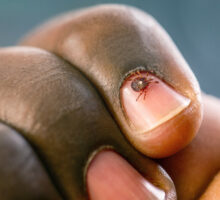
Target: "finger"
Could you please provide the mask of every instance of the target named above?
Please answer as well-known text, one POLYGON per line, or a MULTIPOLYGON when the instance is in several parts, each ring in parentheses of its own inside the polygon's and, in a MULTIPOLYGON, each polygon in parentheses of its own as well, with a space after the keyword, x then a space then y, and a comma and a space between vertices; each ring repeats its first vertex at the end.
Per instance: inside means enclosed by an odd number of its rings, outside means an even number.
POLYGON ((204 192, 208 185, 220 168, 220 131, 220 100, 216 98, 207 95, 203 95, 204 109, 204 118, 198 135, 189 146, 185 149, 179 152, 175 155, 169 158, 165 159, 160 162, 170 174, 175 183, 176 189, 177 189, 178 199, 182 200, 189 199, 198 199, 200 195, 204 192))
POLYGON ((44 168, 38 158, 38 157, 32 149, 31 147, 16 131, 1 123, 0 126, 0 189, 0 195, 1 199, 6 200, 12 200, 17 199, 28 200, 32 199, 33 200, 45 199, 52 200, 61 200, 61 198, 54 187, 44 168))
POLYGON ((90 195, 91 200, 113 200, 111 199, 118 200, 162 200, 166 199, 165 195, 166 195, 164 191, 155 186, 146 179, 141 175, 125 160, 117 154, 112 151, 103 151, 98 154, 92 162, 88 170, 87 179, 88 191, 90 195))
POLYGON ((70 13, 57 18, 42 26, 23 40, 22 44, 37 46, 48 50, 54 52, 67 60, 82 71, 93 83, 97 88, 112 112, 120 127, 123 132, 134 146, 140 151, 146 155, 153 157, 164 157, 175 153, 187 145, 195 135, 201 123, 201 117, 200 90, 197 82, 193 74, 173 43, 169 37, 153 18, 136 9, 130 7, 114 5, 106 5, 92 8, 76 13, 70 13), (138 78, 142 78, 141 83, 138 78))
POLYGON ((85 178, 88 166, 94 155, 102 149, 113 149, 127 159, 140 174, 152 183, 156 185, 165 192, 168 200, 175 197, 175 189, 171 180, 164 170, 157 164, 135 151, 131 145, 127 143, 99 96, 86 78, 69 64, 52 54, 42 50, 33 48, 6 48, 0 50, 0 120, 10 125, 20 132, 32 145, 36 150, 46 167, 51 177, 53 177, 53 182, 64 199, 78 199, 82 200, 87 199, 85 178))

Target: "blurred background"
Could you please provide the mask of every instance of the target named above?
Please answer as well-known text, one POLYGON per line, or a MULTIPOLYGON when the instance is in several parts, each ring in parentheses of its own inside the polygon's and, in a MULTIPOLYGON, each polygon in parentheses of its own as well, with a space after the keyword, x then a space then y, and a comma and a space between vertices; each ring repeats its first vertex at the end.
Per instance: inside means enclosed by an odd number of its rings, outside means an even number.
POLYGON ((80 0, 82 1, 69 0, 0 0, 0 46, 14 45, 20 38, 32 28, 53 16, 69 10, 76 9, 103 3, 121 3, 135 6, 147 12, 153 16, 158 20, 171 36, 196 75, 200 83, 202 90, 210 94, 220 97, 220 14, 220 0, 135 0, 108 1, 104 0, 80 0))

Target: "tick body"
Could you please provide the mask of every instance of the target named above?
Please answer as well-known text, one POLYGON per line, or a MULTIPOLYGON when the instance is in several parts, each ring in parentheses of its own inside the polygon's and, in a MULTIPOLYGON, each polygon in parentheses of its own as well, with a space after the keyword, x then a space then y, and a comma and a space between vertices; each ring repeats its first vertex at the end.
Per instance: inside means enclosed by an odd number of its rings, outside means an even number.
POLYGON ((149 85, 149 81, 146 81, 148 80, 144 77, 138 77, 136 78, 132 81, 131 86, 134 91, 139 92, 144 89, 149 85))
POLYGON ((137 102, 139 98, 143 95, 144 95, 144 99, 146 98, 147 90, 152 83, 158 83, 158 81, 156 81, 153 79, 148 77, 148 74, 143 75, 139 72, 137 77, 132 79, 131 81, 132 81, 131 83, 131 87, 135 92, 139 92, 140 93, 137 98, 136 100, 137 102))

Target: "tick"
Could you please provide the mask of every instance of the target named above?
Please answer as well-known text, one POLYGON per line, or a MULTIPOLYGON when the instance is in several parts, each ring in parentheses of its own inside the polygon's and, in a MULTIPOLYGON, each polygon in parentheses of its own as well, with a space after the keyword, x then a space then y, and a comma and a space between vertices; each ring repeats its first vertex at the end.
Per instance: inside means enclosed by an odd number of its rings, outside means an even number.
POLYGON ((143 76, 139 76, 141 77, 137 77, 132 80, 131 84, 131 88, 136 92, 140 92, 140 93, 137 98, 136 101, 138 101, 138 100, 144 93, 144 99, 146 98, 147 90, 152 83, 159 83, 159 82, 154 80, 154 79, 143 76))

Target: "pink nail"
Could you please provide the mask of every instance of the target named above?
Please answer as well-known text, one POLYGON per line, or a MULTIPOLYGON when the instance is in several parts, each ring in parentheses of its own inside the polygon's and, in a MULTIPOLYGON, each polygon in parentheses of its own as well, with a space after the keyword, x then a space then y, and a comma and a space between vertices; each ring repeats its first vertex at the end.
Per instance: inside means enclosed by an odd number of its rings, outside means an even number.
POLYGON ((135 73, 126 79, 123 84, 121 88, 121 99, 124 111, 129 121, 131 126, 139 133, 145 133, 159 126, 172 118, 178 114, 182 111, 189 105, 191 100, 178 93, 172 88, 155 76, 147 72, 143 71, 141 72, 135 73))
POLYGON ((87 182, 89 195, 92 200, 137 200, 165 200, 165 192, 162 190, 156 187, 148 181, 142 176, 125 160, 117 154, 111 151, 104 151, 99 153, 92 162, 88 170, 87 177, 87 182))

